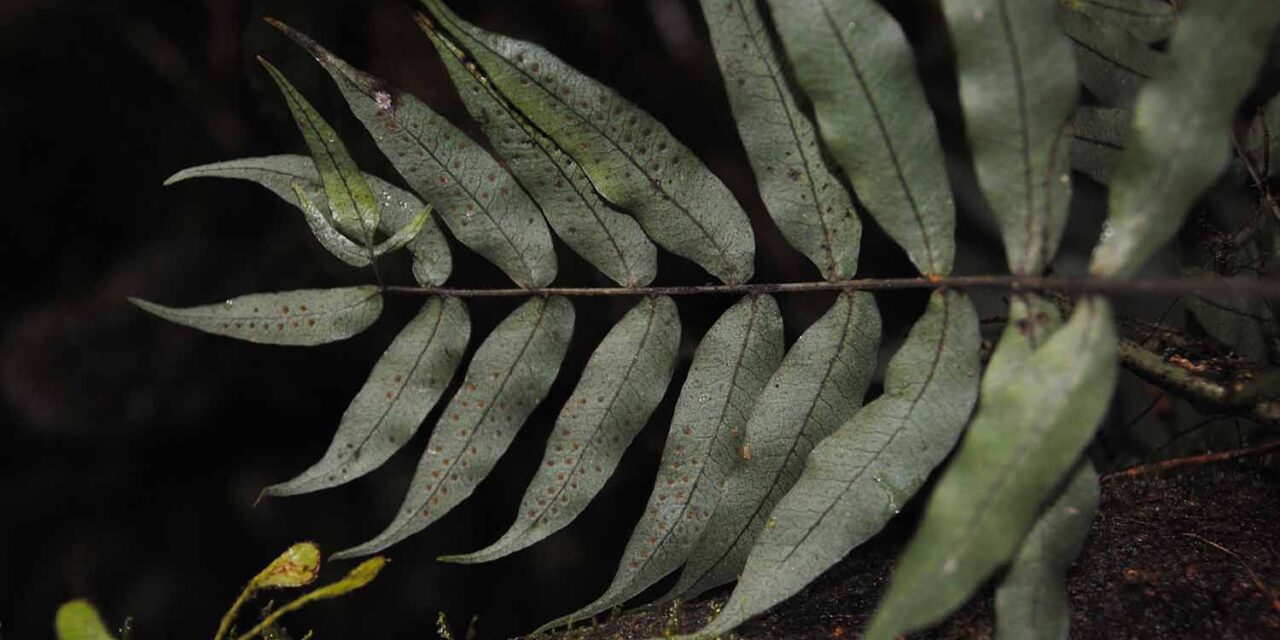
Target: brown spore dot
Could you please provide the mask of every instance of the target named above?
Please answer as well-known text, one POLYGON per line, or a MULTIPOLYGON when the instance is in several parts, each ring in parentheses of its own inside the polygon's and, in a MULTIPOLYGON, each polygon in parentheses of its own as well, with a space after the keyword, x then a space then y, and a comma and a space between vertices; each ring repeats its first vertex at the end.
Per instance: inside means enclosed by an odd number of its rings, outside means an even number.
POLYGON ((685 425, 682 429, 682 433, 685 435, 690 435, 692 431, 690 427, 685 425))
POLYGON ((308 322, 308 326, 314 326, 316 321, 313 319, 309 319, 308 322))
POLYGON ((282 306, 281 309, 282 313, 286 313, 285 314, 289 313, 289 307, 287 306, 282 306))
POLYGON ((387 391, 385 394, 386 399, 392 399, 394 394, 390 391, 387 391))
POLYGON ((309 308, 305 305, 301 305, 300 304, 299 309, 302 312, 306 312, 308 309, 309 308))
POLYGON ((451 415, 451 420, 456 421, 460 420, 460 415, 456 413, 455 413, 451 415))
POLYGON ((398 374, 393 377, 393 381, 397 383, 401 382, 403 380, 403 376, 399 374, 398 374))

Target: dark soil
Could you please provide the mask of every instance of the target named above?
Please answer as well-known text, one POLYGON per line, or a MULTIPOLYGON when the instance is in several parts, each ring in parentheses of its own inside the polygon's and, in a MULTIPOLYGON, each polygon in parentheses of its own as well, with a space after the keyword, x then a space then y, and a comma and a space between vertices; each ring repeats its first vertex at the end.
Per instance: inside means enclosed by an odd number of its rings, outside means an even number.
MULTIPOLYGON (((1190 467, 1132 478, 1116 476, 1103 479, 1101 504, 1085 548, 1068 579, 1073 611, 1071 638, 1280 639, 1280 456, 1272 456, 1190 467)), ((888 531, 832 569, 801 594, 737 631, 743 639, 855 638, 871 617, 903 540, 903 534, 888 531)), ((606 622, 549 636, 577 640, 650 638, 698 629, 728 594, 724 589, 684 605, 678 613, 667 610, 621 614, 606 622)), ((992 588, 987 589, 942 626, 918 635, 922 638, 991 638, 993 634, 992 588)))

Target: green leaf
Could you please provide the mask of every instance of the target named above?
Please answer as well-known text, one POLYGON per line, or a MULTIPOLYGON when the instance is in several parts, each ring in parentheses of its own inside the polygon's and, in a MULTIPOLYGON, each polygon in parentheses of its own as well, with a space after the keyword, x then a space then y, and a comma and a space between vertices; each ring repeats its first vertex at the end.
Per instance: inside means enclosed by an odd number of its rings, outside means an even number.
POLYGON ((1176 233, 1196 197, 1218 177, 1227 162, 1230 147, 1228 137, 1235 111, 1255 79, 1280 16, 1280 3, 1249 0, 1221 0, 1192 3, 1185 11, 1171 41, 1169 57, 1162 73, 1144 86, 1135 106, 1134 126, 1111 186, 1109 216, 1090 268, 1094 274, 1111 277, 1129 276, 1176 233))
POLYGON ((721 316, 699 344, 675 409, 655 486, 641 519, 634 528, 611 585, 599 599, 577 611, 543 626, 543 630, 584 619, 627 601, 678 568, 683 563, 701 535, 710 515, 721 498, 721 489, 737 459, 743 431, 753 406, 783 356, 783 322, 776 303, 769 295, 743 298, 721 316))
POLYGON ((769 522, 752 548, 736 588, 716 618, 691 637, 710 638, 724 635, 746 620, 792 596, 880 530, 916 492, 954 446, 970 416, 978 394, 980 340, 977 313, 965 295, 950 291, 933 293, 928 309, 888 365, 884 394, 860 410, 813 450, 798 481, 773 509, 769 522))
POLYGON ((911 47, 897 22, 873 0, 769 0, 774 22, 800 85, 812 101, 823 140, 850 179, 858 197, 878 223, 904 249, 920 273, 945 275, 951 271, 954 251, 955 212, 936 126, 918 77, 911 47))
POLYGON ((875 368, 880 337, 880 318, 872 296, 864 292, 843 292, 831 309, 798 339, 768 383, 747 422, 742 457, 731 472, 720 500, 677 583, 665 598, 687 598, 735 579, 760 531, 765 527, 775 504, 795 483, 813 446, 840 426, 860 407, 875 368))
POLYGON ((1043 303, 1017 304, 982 382, 979 410, 954 457, 928 501, 922 523, 901 558, 866 637, 870 640, 891 638, 933 624, 960 606, 995 570, 1010 560, 1038 515, 1039 506, 1071 468, 1105 414, 1114 389, 1117 372, 1116 337, 1109 304, 1103 298, 1080 299, 1069 321, 1045 339, 1043 334, 1054 322, 1049 312, 1034 309, 1043 303))
POLYGON ((656 276, 656 249, 634 218, 611 209, 599 195, 580 166, 496 92, 477 66, 468 62, 462 50, 420 14, 419 23, 437 49, 468 110, 481 126, 498 153, 507 160, 507 166, 538 204, 550 225, 567 244, 614 281, 624 286, 645 286, 656 276))
POLYGON ((1144 43, 1149 44, 1167 39, 1176 25, 1177 13, 1173 5, 1166 0, 1062 0, 1065 6, 1090 17, 1122 28, 1144 43))
POLYGON ((1074 140, 1071 150, 1071 167, 1102 184, 1108 184, 1121 157, 1130 125, 1131 112, 1121 109, 1083 106, 1076 110, 1074 140))
POLYGON ((747 216, 728 188, 658 121, 601 83, 582 74, 539 46, 482 30, 462 20, 438 0, 423 0, 437 22, 470 57, 493 88, 575 160, 606 199, 634 216, 653 240, 671 252, 690 259, 726 283, 749 281, 754 269, 755 239, 747 216))
POLYGON ((330 206, 334 225, 341 232, 367 245, 371 244, 373 235, 378 226, 380 211, 372 190, 336 133, 311 105, 273 65, 259 56, 259 60, 280 89, 311 153, 316 168, 322 180, 330 206))
POLYGON ((352 110, 370 132, 378 146, 415 191, 431 204, 458 240, 495 264, 523 288, 548 285, 556 275, 556 261, 550 235, 539 209, 505 169, 487 151, 412 95, 402 92, 339 59, 306 36, 279 22, 271 23, 308 51, 331 75, 352 110))
POLYGON ((1078 87, 1070 43, 1058 26, 1056 6, 1047 0, 949 0, 942 4, 956 52, 961 103, 979 184, 1002 231, 1009 270, 1021 274, 1039 274, 1053 259, 1063 231, 1071 192, 1069 169, 1071 138, 1070 121, 1078 99, 1078 87))
POLYGON ((1059 12, 1063 31, 1072 42, 1081 82, 1087 90, 1106 105, 1129 108, 1145 82, 1156 74, 1164 63, 1164 54, 1150 48, 1119 27, 1096 20, 1086 15, 1063 9, 1059 12))
POLYGON ((356 244, 339 231, 332 223, 325 214, 304 191, 300 183, 295 183, 293 187, 297 201, 304 214, 304 218, 318 241, 333 255, 349 265, 356 267, 368 266, 375 259, 370 249, 356 244))
POLYGON ((574 310, 566 298, 532 298, 511 314, 491 332, 473 356, 462 384, 439 419, 401 507, 393 522, 374 539, 334 556, 335 560, 378 552, 422 530, 467 498, 503 455, 530 414, 546 396, 559 371, 573 332, 574 310))
POLYGON ((669 297, 645 298, 616 324, 591 356, 579 382, 562 410, 549 439, 544 457, 521 502, 516 521, 499 540, 478 552, 439 558, 446 562, 479 563, 503 557, 536 543, 569 524, 597 494, 620 461, 622 454, 662 399, 673 372, 680 340, 680 322, 674 302, 669 297))
POLYGON ((330 447, 320 461, 291 480, 266 488, 265 495, 284 496, 312 492, 344 484, 376 469, 408 442, 449 384, 466 348, 470 334, 470 322, 465 305, 458 299, 432 297, 405 327, 375 364, 368 379, 344 414, 330 447))
POLYGON ((114 640, 114 637, 107 628, 96 608, 86 600, 78 599, 67 602, 60 606, 56 613, 54 626, 57 640, 114 640))
POLYGON ((1089 532, 1092 519, 1099 500, 1099 477, 1088 459, 1082 461, 1062 492, 1040 517, 1023 541, 1010 569, 995 594, 997 635, 1002 640, 1059 640, 1068 637, 1070 618, 1068 596, 1064 587, 1066 573, 1078 555, 1089 532))
POLYGON ((169 321, 210 333, 260 343, 299 346, 309 346, 334 342, 354 336, 370 326, 381 315, 382 297, 378 287, 367 285, 345 288, 297 290, 286 292, 245 295, 220 303, 184 308, 172 308, 136 298, 128 298, 131 302, 146 311, 169 321))
MULTIPOLYGON (((223 178, 247 180, 263 186, 285 201, 301 209, 303 205, 292 187, 297 183, 318 211, 328 211, 330 206, 312 158, 298 155, 277 155, 257 158, 247 158, 192 167, 176 173, 164 182, 168 185, 194 178, 223 178)), ((448 244, 432 216, 407 246, 414 259, 413 270, 418 283, 430 286, 442 286, 451 273, 452 261, 448 244)), ((395 235, 408 228, 422 211, 429 207, 411 193, 369 174, 363 174, 381 207, 379 227, 384 234, 395 235)), ((319 234, 309 215, 308 224, 319 234)))
POLYGON ((849 194, 825 164, 814 125, 797 104, 788 87, 780 54, 776 49, 754 0, 701 0, 702 7, 734 117, 768 211, 789 243, 813 262, 828 281, 851 279, 856 271, 862 227, 849 194))

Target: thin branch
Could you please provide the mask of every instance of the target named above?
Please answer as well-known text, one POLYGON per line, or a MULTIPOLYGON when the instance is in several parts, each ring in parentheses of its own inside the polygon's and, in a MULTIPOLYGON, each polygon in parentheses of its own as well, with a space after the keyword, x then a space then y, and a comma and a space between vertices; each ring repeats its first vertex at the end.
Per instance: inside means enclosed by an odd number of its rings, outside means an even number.
POLYGON ((1195 533, 1188 532, 1181 535, 1196 539, 1234 558, 1248 574, 1255 586, 1262 594, 1270 599, 1272 607, 1276 612, 1280 613, 1280 600, 1265 584, 1242 557, 1233 551, 1221 545, 1195 533))
POLYGON ((1053 276, 1037 277, 1006 275, 975 275, 971 276, 885 278, 867 278, 830 282, 755 283, 693 286, 609 287, 549 287, 482 289, 398 286, 384 287, 389 294, 460 297, 521 297, 544 296, 600 297, 611 296, 675 296, 797 293, 827 291, 853 291, 917 290, 950 288, 965 289, 999 289, 1035 291, 1065 291, 1081 293, 1176 296, 1192 294, 1233 295, 1244 297, 1280 298, 1280 280, 1261 280, 1249 278, 1157 278, 1121 279, 1084 276, 1074 277, 1053 276))
POLYGON ((1102 476, 1104 481, 1119 478, 1129 479, 1150 474, 1190 466, 1196 466, 1267 454, 1280 449, 1280 440, 1275 440, 1264 444, 1249 448, 1171 459, 1149 464, 1140 465, 1102 476))

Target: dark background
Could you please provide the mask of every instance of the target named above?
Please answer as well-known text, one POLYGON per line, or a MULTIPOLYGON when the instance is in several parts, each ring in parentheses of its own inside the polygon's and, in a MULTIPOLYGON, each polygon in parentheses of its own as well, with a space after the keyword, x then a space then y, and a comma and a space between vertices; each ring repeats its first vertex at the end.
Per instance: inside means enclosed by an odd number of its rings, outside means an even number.
MULTIPOLYGON (((209 636, 243 582, 291 542, 313 538, 331 553, 381 532, 399 504, 429 427, 384 468, 347 486, 308 496, 253 503, 262 487, 290 477, 319 459, 345 407, 383 347, 415 309, 411 299, 394 299, 375 328, 348 342, 309 349, 249 345, 166 324, 126 304, 133 294, 174 305, 199 304, 244 293, 366 282, 370 276, 344 267, 315 244, 297 212, 253 184, 200 180, 163 189, 163 178, 186 166, 234 158, 305 150, 281 99, 254 61, 260 53, 279 66, 334 124, 366 170, 399 181, 316 64, 259 19, 270 14, 304 30, 346 59, 419 96, 464 127, 467 119, 433 51, 398 0, 217 0, 170 2, 3 0, 0 4, 0 177, 5 278, 0 348, 0 638, 48 638, 56 605, 71 597, 91 597, 114 624, 132 615, 138 640, 209 636)), ((432 637, 438 610, 460 631, 475 614, 481 637, 510 636, 587 602, 605 588, 652 481, 674 390, 599 497, 574 525, 522 553, 482 566, 434 563, 439 554, 477 550, 508 526, 555 416, 591 348, 626 308, 625 300, 580 300, 574 345, 554 392, 474 496, 438 524, 389 551, 394 563, 371 588, 294 616, 291 630, 317 629, 317 638, 432 637)), ((681 0, 491 0, 450 3, 482 26, 539 42, 654 113, 731 187, 751 215, 759 242, 756 281, 817 279, 814 269, 784 244, 760 204, 731 118, 696 2, 681 0)), ((948 150, 963 151, 953 84, 933 2, 890 2, 913 38, 948 150)), ((1000 273, 1004 261, 990 227, 975 206, 964 153, 953 153, 952 177, 963 211, 959 273, 1000 273)), ((860 276, 912 275, 903 256, 867 217, 860 276)), ((1085 184, 1083 206, 1070 230, 1059 269, 1078 272, 1101 219, 1085 184)), ((878 295, 890 348, 923 305, 921 294, 878 295)), ((681 300, 686 356, 729 299, 681 300)), ((498 272, 455 244, 454 286, 501 286, 498 272)), ((829 295, 783 299, 791 339, 824 311, 829 295)), ((703 283, 710 278, 687 262, 664 254, 658 284, 703 283)), ((559 285, 600 285, 602 278, 561 247, 559 285)), ((513 301, 478 301, 471 305, 477 338, 515 307, 513 301)), ((334 578, 352 566, 344 562, 325 571, 334 578)), ((404 263, 391 278, 409 283, 404 263)))

